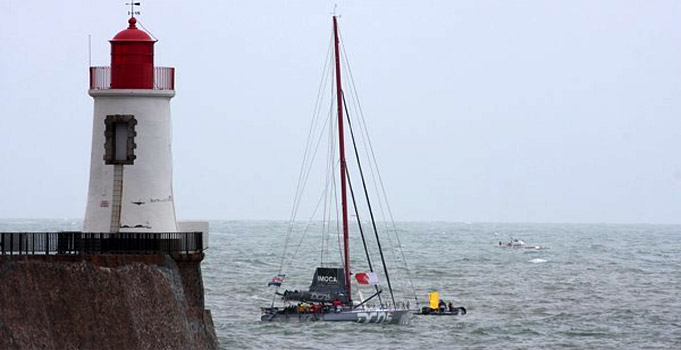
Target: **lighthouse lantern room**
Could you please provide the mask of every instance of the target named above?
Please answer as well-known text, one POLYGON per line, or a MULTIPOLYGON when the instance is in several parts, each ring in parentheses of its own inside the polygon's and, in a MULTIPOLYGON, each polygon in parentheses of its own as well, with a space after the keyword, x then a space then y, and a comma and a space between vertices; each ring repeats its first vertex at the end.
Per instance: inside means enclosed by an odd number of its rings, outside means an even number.
POLYGON ((174 84, 174 67, 154 67, 154 45, 156 41, 146 32, 137 28, 137 18, 131 17, 128 22, 128 27, 115 35, 111 41, 111 67, 90 67, 90 85, 89 94, 94 100, 94 115, 89 186, 87 203, 83 229, 87 232, 177 232, 172 185, 171 129, 170 100, 175 95, 174 84))
POLYGON ((136 25, 137 21, 135 17, 131 17, 128 22, 130 24, 128 28, 120 32, 110 41, 111 45, 111 88, 116 89, 130 88, 139 89, 152 89, 154 82, 154 47, 155 41, 144 31, 137 29, 136 25))

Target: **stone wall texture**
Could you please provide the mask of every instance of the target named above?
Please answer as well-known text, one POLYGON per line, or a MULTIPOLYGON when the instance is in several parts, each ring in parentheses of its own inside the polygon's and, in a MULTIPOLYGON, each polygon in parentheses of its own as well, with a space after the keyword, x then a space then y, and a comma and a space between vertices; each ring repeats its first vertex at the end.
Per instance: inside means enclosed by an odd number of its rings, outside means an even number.
POLYGON ((162 255, 86 255, 82 256, 0 256, 0 349, 218 349, 218 343, 209 310, 205 310, 200 266, 201 256, 174 258, 162 255))

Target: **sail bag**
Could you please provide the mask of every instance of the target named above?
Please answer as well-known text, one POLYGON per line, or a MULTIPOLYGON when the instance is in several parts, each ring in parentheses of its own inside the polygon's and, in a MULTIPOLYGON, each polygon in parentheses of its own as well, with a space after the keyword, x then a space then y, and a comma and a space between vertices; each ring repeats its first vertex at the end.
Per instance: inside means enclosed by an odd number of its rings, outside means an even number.
POLYGON ((346 288, 344 268, 328 268, 318 267, 315 271, 309 291, 285 291, 282 295, 285 300, 295 300, 305 302, 326 302, 330 303, 337 300, 343 303, 349 302, 346 288))

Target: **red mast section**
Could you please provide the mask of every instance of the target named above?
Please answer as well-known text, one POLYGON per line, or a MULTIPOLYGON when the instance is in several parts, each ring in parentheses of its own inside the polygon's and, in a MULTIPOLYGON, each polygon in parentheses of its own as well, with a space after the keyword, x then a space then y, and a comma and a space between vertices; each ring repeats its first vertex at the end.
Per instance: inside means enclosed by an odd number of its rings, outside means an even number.
POLYGON ((346 167, 344 143, 343 122, 343 96, 341 80, 339 40, 336 16, 334 14, 333 19, 335 58, 336 87, 339 142, 340 164, 341 191, 342 209, 342 222, 344 246, 344 260, 345 280, 348 296, 348 300, 351 305, 352 302, 350 272, 348 223, 346 183, 346 167))

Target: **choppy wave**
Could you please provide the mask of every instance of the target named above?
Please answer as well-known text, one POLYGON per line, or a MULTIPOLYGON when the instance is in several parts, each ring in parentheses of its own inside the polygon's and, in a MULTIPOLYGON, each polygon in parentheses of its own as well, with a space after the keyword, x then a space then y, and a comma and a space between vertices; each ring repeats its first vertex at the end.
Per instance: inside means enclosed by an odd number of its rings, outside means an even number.
MULTIPOLYGON (((409 223, 399 224, 402 240, 419 298, 424 301, 428 291, 438 289, 444 298, 469 309, 467 315, 447 318, 415 316, 411 325, 405 327, 347 324, 271 324, 258 322, 260 306, 271 304, 273 290, 267 288, 266 283, 277 271, 285 226, 282 222, 213 222, 210 249, 204 264, 207 305, 212 308, 222 348, 258 349, 271 347, 306 349, 400 349, 419 348, 438 349, 461 348, 502 349, 562 348, 635 349, 664 349, 678 347, 680 318, 681 300, 677 296, 681 287, 681 226, 627 225, 557 225, 545 224, 409 223), (510 236, 521 238, 529 244, 545 246, 551 249, 527 251, 497 248, 499 237, 510 236)), ((309 261, 300 261, 288 271, 287 282, 299 287, 308 286, 316 261, 312 253, 309 261)))

